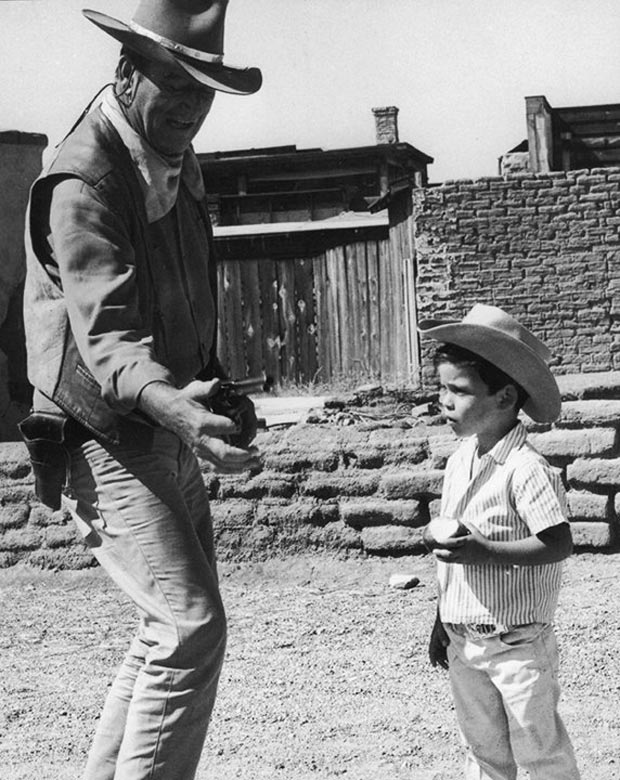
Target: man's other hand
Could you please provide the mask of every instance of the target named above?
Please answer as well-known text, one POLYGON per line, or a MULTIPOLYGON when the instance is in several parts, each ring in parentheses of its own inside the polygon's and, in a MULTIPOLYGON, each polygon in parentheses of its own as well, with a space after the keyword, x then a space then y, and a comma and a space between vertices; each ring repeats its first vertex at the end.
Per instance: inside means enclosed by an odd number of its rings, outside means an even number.
POLYGON ((231 446, 218 437, 233 435, 238 432, 238 427, 233 421, 226 417, 212 413, 208 408, 208 399, 216 392, 220 385, 220 381, 216 379, 208 381, 194 380, 180 390, 163 382, 153 382, 145 386, 140 396, 139 404, 141 409, 154 420, 175 434, 216 470, 223 473, 236 473, 249 469, 256 468, 261 464, 257 447, 242 448, 231 446))

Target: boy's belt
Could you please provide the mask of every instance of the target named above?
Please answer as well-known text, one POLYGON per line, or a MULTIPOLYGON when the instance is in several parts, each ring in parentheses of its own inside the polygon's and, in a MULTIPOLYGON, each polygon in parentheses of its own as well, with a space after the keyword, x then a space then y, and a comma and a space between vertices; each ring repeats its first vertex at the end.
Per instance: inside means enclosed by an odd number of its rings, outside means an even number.
POLYGON ((448 623, 447 625, 453 630, 458 633, 472 637, 488 637, 500 635, 523 627, 529 624, 492 624, 448 623))

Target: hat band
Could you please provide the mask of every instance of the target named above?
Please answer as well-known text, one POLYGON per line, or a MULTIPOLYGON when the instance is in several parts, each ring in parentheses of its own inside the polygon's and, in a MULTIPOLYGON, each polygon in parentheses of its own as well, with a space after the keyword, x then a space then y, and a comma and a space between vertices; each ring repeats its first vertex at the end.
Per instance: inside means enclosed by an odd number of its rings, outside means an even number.
POLYGON ((207 63, 218 64, 222 63, 223 59, 223 54, 213 54, 190 48, 151 31, 132 21, 128 24, 135 32, 151 39, 170 50, 207 63))

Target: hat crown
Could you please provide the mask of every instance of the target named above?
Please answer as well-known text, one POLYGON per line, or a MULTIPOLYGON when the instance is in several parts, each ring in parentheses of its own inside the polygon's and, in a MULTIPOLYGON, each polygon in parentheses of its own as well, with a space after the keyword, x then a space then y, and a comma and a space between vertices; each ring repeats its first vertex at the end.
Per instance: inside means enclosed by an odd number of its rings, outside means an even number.
POLYGON ((475 304, 462 321, 464 324, 475 325, 495 329, 527 346, 540 357, 543 361, 547 362, 551 359, 551 354, 547 346, 526 328, 519 323, 514 318, 498 307, 484 304, 475 304))
POLYGON ((224 30, 225 16, 228 0, 141 0, 133 18, 133 22, 143 28, 174 43, 205 53, 216 54, 223 54, 224 30))

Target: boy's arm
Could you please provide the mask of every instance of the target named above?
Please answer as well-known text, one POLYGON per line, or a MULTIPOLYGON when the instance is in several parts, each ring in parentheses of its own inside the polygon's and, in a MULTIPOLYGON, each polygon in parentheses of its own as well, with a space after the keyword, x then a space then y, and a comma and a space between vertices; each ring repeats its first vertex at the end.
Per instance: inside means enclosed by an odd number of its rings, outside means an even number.
POLYGON ((569 522, 563 522, 521 540, 508 541, 502 542, 489 540, 473 527, 471 533, 467 536, 450 540, 441 547, 435 548, 433 552, 439 560, 449 563, 488 565, 537 565, 558 562, 568 557, 572 551, 572 537, 569 522))

